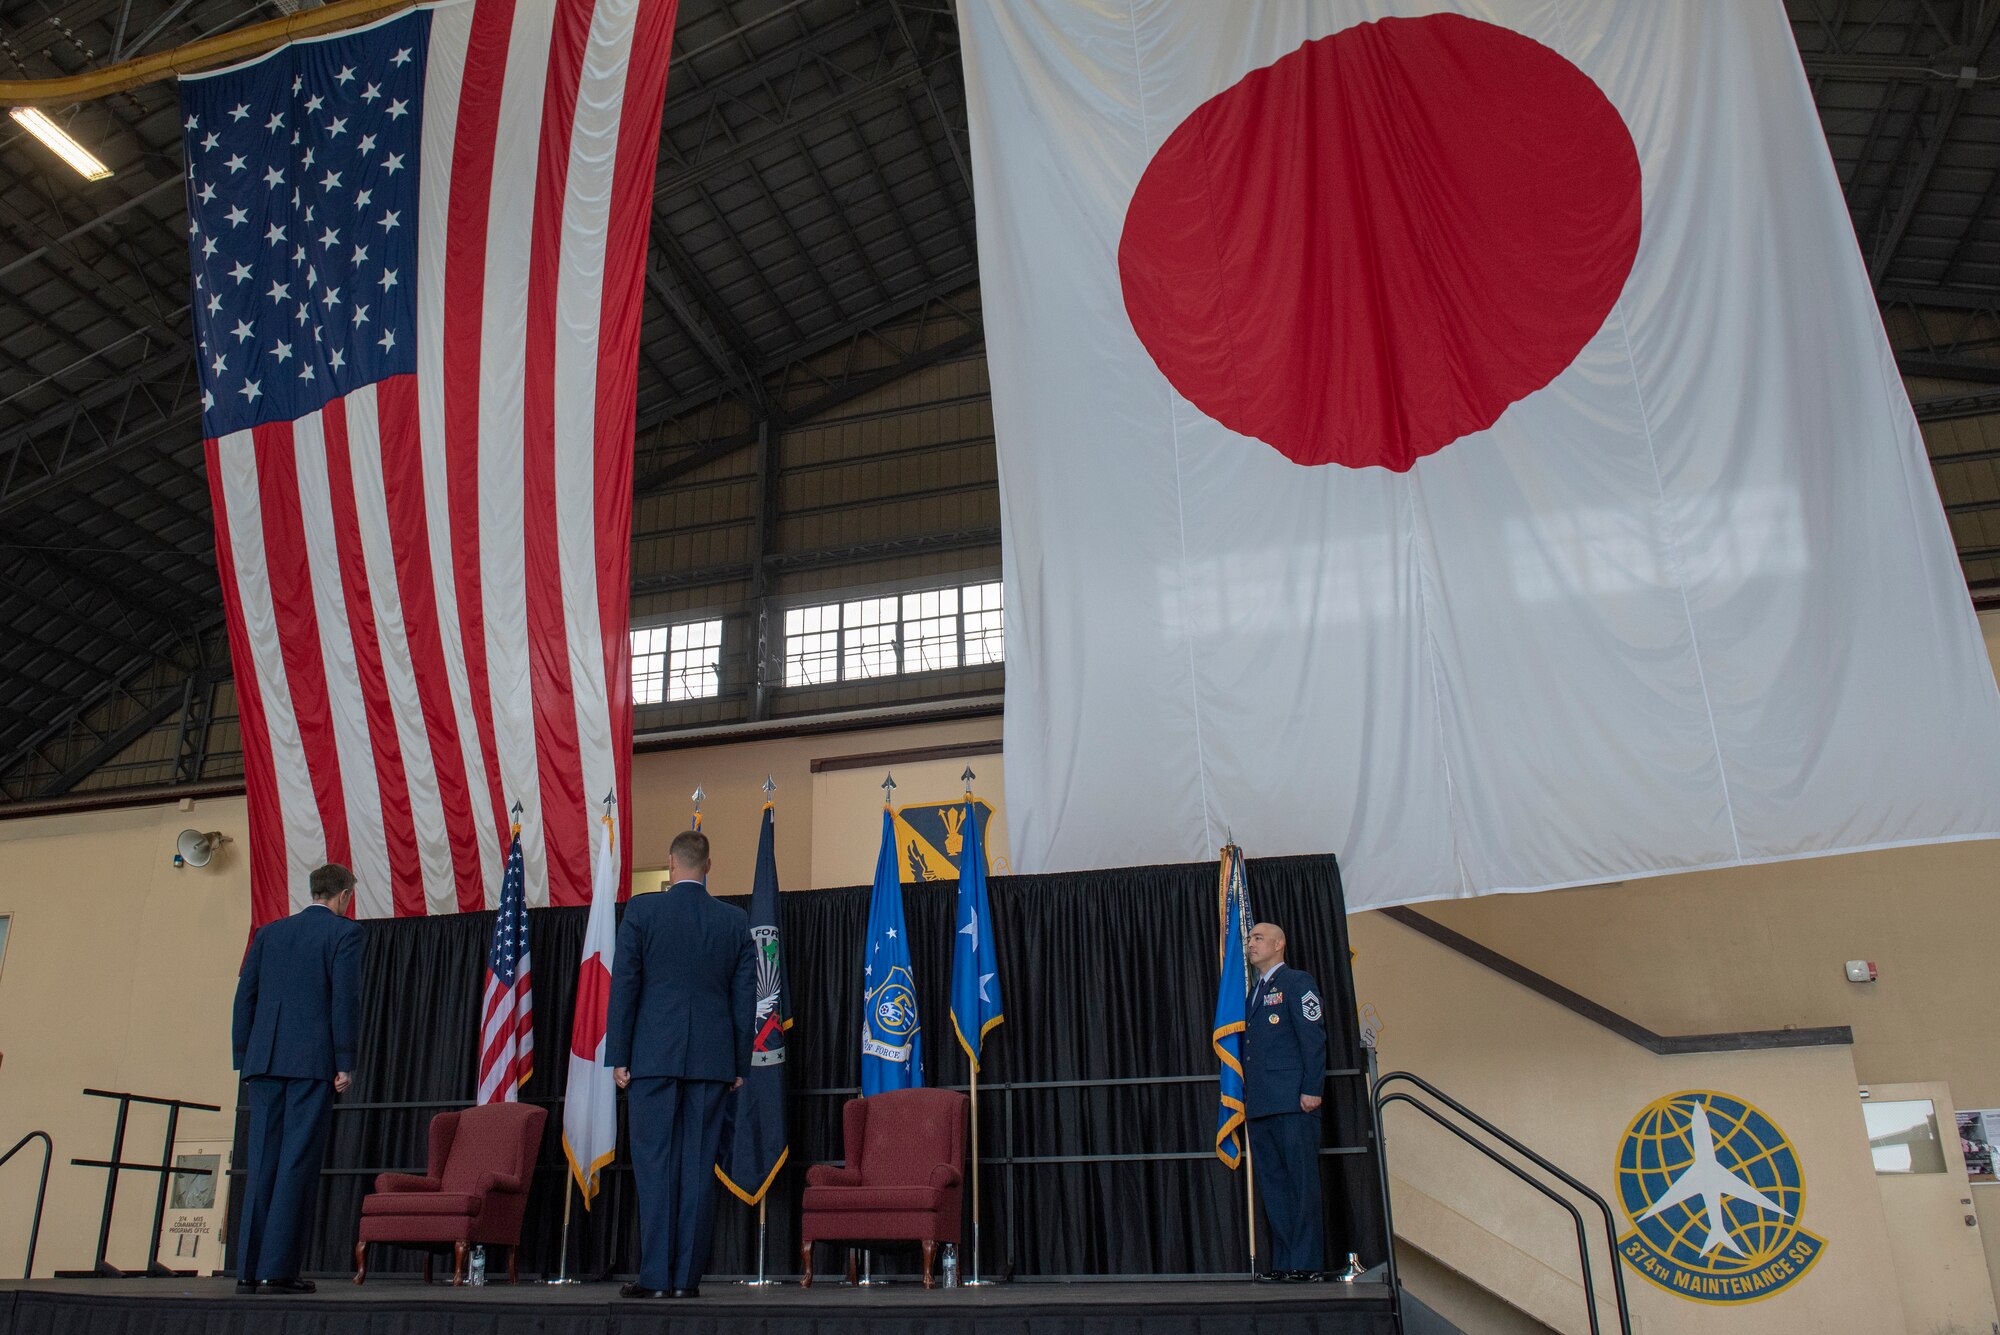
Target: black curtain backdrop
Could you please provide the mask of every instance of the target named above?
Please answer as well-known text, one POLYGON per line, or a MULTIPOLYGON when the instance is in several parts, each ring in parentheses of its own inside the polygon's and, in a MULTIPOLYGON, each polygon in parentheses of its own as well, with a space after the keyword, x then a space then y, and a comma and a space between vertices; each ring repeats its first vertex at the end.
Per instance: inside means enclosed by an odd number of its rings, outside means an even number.
MULTIPOLYGON (((1217 865, 1204 863, 993 879, 989 885, 1007 1020, 988 1035, 979 1091, 983 1272, 987 1277, 1239 1273, 1248 1268, 1243 1177, 1213 1157, 1217 1063, 1209 1044, 1217 975, 1217 865)), ((473 1098, 479 1007, 492 913, 367 921, 360 1071, 337 1108, 306 1272, 326 1274, 349 1270, 361 1201, 379 1171, 422 1171, 429 1118, 473 1098)), ((841 1108, 858 1086, 862 940, 871 891, 863 887, 783 894, 781 928, 796 1020, 788 1050, 791 1156, 768 1196, 767 1272, 796 1274, 798 1202, 808 1164, 841 1160, 841 1108)), ((1288 960, 1320 981, 1330 1039, 1323 1157, 1329 1265, 1353 1250, 1372 1263, 1384 1249, 1340 878, 1332 856, 1250 860, 1249 879, 1255 912, 1288 930, 1288 960)), ((531 911, 536 1061, 522 1096, 551 1110, 523 1241, 523 1274, 556 1273, 567 1170, 560 1139, 571 1010, 587 909, 531 911)), ((930 1085, 965 1085, 969 1066, 950 1029, 948 998, 956 883, 904 887, 930 1085)), ((574 1204, 568 1273, 588 1279, 633 1271, 637 1211, 621 1115, 620 1152, 591 1211, 574 1204)), ((711 1275, 741 1275, 756 1270, 756 1211, 721 1191, 711 1275)), ((380 1273, 416 1272, 422 1253, 378 1248, 370 1267, 380 1273)), ((909 1263, 885 1254, 876 1271, 896 1273, 909 1263)), ((244 1118, 238 1113, 236 1163, 243 1163, 244 1118)))

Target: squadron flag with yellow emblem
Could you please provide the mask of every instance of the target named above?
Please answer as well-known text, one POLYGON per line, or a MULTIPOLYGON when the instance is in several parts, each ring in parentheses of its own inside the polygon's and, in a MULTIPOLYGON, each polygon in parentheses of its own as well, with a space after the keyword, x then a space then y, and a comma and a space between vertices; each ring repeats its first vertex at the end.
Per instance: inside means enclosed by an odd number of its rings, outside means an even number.
MULTIPOLYGON (((892 810, 886 800, 882 815, 882 831, 865 943, 861 1048, 861 1089, 864 1096, 923 1085, 921 1031, 906 929, 892 810)), ((894 790, 893 777, 884 781, 885 792, 894 790)))
POLYGON ((961 875, 970 846, 967 841, 975 807, 982 832, 991 823, 992 807, 983 800, 968 795, 956 800, 906 805, 895 812, 896 841, 906 869, 906 879, 913 882, 948 880, 961 875))
POLYGON ((1241 1165, 1244 1155, 1245 1096, 1241 1046, 1246 1025, 1249 975, 1244 946, 1252 921, 1242 851, 1232 843, 1221 849, 1219 901, 1219 944, 1220 972, 1211 1043, 1219 1060, 1220 1093, 1215 1136, 1215 1154, 1231 1170, 1241 1165))

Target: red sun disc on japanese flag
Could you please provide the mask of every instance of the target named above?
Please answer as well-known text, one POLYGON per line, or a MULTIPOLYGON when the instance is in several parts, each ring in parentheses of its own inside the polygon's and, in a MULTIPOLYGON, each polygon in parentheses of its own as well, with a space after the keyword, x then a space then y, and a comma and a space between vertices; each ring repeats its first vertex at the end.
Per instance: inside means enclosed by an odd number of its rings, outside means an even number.
POLYGON ((1508 406, 1553 381, 1603 326, 1631 270, 1641 231, 1641 176, 1635 146, 1622 118, 1590 77, 1548 47, 1503 27, 1451 14, 1365 23, 1304 45, 1204 102, 1169 135, 1144 171, 1127 210, 1118 256, 1125 306, 1139 338, 1176 391, 1226 428, 1265 441, 1294 462, 1403 470, 1464 436, 1490 427, 1508 406))
POLYGON ((593 953, 580 966, 571 1039, 571 1051, 575 1056, 587 1061, 595 1060, 606 1033, 606 1010, 611 979, 600 954, 593 953))

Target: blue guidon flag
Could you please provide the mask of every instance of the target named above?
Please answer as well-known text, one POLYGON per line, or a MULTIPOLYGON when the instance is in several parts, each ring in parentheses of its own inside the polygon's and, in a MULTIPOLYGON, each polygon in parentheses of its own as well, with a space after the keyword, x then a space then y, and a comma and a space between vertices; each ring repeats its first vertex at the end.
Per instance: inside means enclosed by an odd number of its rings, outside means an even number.
POLYGON ((1246 1027, 1249 974, 1244 952, 1245 942, 1252 923, 1242 851, 1232 843, 1221 850, 1219 904, 1219 979, 1211 1042, 1219 1061, 1220 1092, 1215 1135, 1215 1153, 1231 1170, 1241 1165, 1244 1155, 1245 1092, 1241 1053, 1242 1036, 1246 1027))
POLYGON ((951 1020, 957 1038, 975 1071, 980 1069, 984 1036, 1005 1019, 999 975, 1000 971, 987 890, 987 863, 984 845, 984 805, 968 798, 964 805, 964 846, 960 857, 951 988, 951 1020))
POLYGON ((861 1087, 863 1096, 923 1085, 921 1028, 906 930, 892 810, 885 805, 882 815, 882 832, 865 943, 861 1048, 861 1087))

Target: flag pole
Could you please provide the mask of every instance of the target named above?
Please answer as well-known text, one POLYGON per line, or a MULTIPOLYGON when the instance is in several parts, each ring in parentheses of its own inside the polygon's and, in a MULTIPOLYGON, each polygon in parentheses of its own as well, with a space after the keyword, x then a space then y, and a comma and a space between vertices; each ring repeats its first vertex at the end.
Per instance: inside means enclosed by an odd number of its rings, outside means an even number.
MULTIPOLYGON (((559 1253, 559 1275, 554 1279, 546 1282, 551 1285, 572 1285, 580 1282, 567 1276, 567 1260, 574 1191, 577 1187, 575 1162, 572 1157, 570 1164, 572 1171, 565 1173, 564 1208, 559 1253)), ((601 819, 608 829, 613 825, 616 802, 615 788, 603 800, 603 814, 601 819)), ((571 1153, 566 1132, 564 1141, 566 1157, 571 1153)), ((597 888, 593 885, 593 904, 597 888)))
MULTIPOLYGON (((1249 1122, 1247 1114, 1242 1124, 1242 1160, 1245 1173, 1246 1195, 1246 1231, 1251 1277, 1254 1283, 1257 1272, 1257 1250, 1256 1246, 1254 1166, 1249 1133, 1249 1122)), ((1241 857, 1241 850, 1233 842, 1233 829, 1226 832, 1227 841, 1223 854, 1225 860, 1241 857)), ((1243 930, 1243 920, 1247 906, 1247 884, 1246 880, 1245 899, 1239 902, 1237 920, 1232 926, 1240 934, 1243 930)), ((1244 987, 1248 990, 1247 973, 1244 987)), ((1246 1022, 1246 1046, 1248 1026, 1246 1022)))
POLYGON ((1251 1276, 1254 1282, 1257 1274, 1257 1259, 1255 1219, 1254 1167, 1248 1132, 1247 1118, 1244 1124, 1243 1160, 1246 1178, 1246 1224, 1251 1276))
POLYGON ((573 1197, 575 1184, 573 1174, 565 1173, 565 1192, 560 1253, 559 1276, 547 1282, 552 1285, 569 1285, 578 1284, 578 1280, 567 1276, 567 1258, 573 1197))
POLYGON ((979 1064, 975 1061, 972 1066, 970 1080, 970 1157, 972 1196, 972 1275, 966 1283, 972 1286, 981 1286, 986 1283, 979 1275, 980 1235, 980 1155, 978 1101, 978 1080, 979 1064))
MULTIPOLYGON (((755 1278, 739 1282, 746 1287, 776 1287, 780 1282, 766 1276, 767 1202, 770 1183, 767 1181, 757 1201, 757 1265, 755 1278)), ((768 774, 762 788, 765 810, 772 810, 776 785, 773 778, 768 774)), ((697 829, 699 817, 699 801, 702 795, 699 788, 695 794, 697 810, 697 829)))
MULTIPOLYGON (((979 1062, 976 1058, 971 1064, 970 1083, 970 1159, 972 1198, 972 1235, 971 1278, 965 1282, 969 1286, 985 1286, 989 1283, 980 1277, 980 1213, 981 1191, 978 1085, 979 1062)), ((971 785, 975 775, 968 764, 961 777, 966 786, 965 791, 969 819, 973 795, 971 785)), ((966 850, 961 852, 961 864, 967 853, 983 855, 983 850, 966 850)), ((983 1052, 983 1034, 979 1040, 983 1052)))

